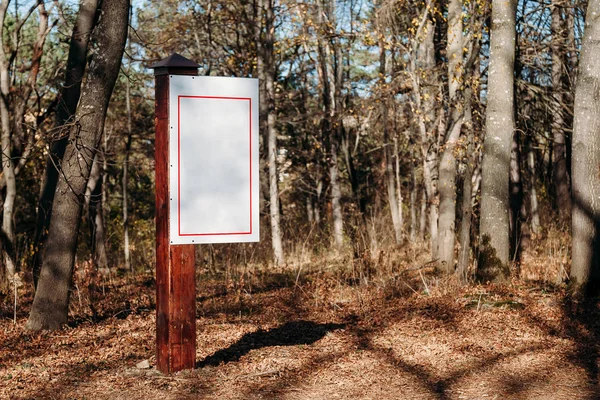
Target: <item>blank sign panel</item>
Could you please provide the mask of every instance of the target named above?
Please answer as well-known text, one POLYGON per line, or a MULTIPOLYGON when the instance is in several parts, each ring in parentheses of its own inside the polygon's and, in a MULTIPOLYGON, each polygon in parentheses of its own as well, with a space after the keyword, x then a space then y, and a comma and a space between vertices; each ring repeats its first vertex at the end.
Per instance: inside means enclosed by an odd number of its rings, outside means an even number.
POLYGON ((170 241, 174 244, 252 242, 259 239, 258 209, 258 83, 255 79, 203 77, 171 76, 170 99, 170 198, 171 202, 170 241))

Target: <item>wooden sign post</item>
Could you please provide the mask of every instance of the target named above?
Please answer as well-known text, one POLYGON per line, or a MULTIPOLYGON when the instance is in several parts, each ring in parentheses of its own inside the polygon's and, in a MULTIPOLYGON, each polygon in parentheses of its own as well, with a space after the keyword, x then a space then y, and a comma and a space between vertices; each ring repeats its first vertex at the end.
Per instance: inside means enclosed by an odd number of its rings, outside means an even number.
POLYGON ((177 75, 188 75, 197 76, 199 65, 177 54, 174 54, 150 67, 154 69, 155 79, 155 171, 156 194, 155 207, 156 229, 156 286, 157 290, 156 307, 156 323, 157 369, 166 374, 195 367, 196 339, 195 265, 195 245, 172 245, 169 238, 170 214, 169 179, 170 175, 169 154, 170 119, 169 104, 170 80, 177 75))
POLYGON ((198 65, 175 53, 166 59, 154 64, 156 100, 156 138, 155 142, 157 298, 157 368, 165 373, 194 368, 196 336, 195 321, 195 267, 194 244, 256 242, 259 238, 258 79, 198 76, 198 65))

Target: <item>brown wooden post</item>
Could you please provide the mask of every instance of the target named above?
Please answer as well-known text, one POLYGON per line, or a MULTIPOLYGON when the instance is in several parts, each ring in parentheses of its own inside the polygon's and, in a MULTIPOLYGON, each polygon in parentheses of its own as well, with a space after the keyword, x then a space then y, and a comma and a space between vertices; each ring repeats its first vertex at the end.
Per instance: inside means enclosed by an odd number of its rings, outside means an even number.
POLYGON ((177 54, 173 55, 151 66, 154 70, 155 78, 155 171, 156 193, 155 213, 156 221, 156 285, 157 289, 156 308, 156 327, 157 369, 166 374, 195 367, 196 337, 195 267, 195 245, 171 245, 169 237, 170 200, 169 195, 169 131, 170 127, 169 102, 170 77, 174 75, 197 75, 199 65, 177 54))

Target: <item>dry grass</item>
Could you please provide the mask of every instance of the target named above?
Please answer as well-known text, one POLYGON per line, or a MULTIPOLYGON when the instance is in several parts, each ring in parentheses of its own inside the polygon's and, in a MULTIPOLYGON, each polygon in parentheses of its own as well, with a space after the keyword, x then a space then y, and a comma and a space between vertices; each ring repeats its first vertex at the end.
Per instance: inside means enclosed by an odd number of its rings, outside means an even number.
POLYGON ((341 254, 314 255, 309 252, 299 253, 289 265, 277 269, 256 264, 241 266, 230 263, 222 269, 201 269, 198 279, 197 318, 198 341, 196 369, 166 377, 153 369, 137 369, 136 363, 147 358, 154 367, 154 281, 150 274, 118 278, 92 278, 84 271, 77 275, 77 286, 72 298, 72 325, 61 332, 31 333, 23 329, 32 295, 22 289, 18 325, 12 325, 10 303, 3 303, 0 309, 0 398, 31 399, 129 399, 133 398, 164 399, 357 399, 599 399, 598 376, 600 313, 595 303, 574 305, 568 302, 563 285, 555 283, 558 269, 553 258, 523 264, 523 279, 503 286, 477 285, 466 287, 435 275, 421 246, 405 247, 359 258, 341 254))

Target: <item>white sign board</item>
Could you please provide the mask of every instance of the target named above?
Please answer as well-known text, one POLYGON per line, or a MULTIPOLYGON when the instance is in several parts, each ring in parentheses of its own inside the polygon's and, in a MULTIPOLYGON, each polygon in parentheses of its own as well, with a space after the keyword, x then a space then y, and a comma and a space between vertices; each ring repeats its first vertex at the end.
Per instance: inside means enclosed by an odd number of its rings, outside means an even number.
POLYGON ((177 244, 259 242, 259 176, 258 79, 215 77, 185 76, 171 75, 170 79, 169 96, 170 146, 169 150, 170 178, 169 182, 170 210, 170 243, 177 244))

